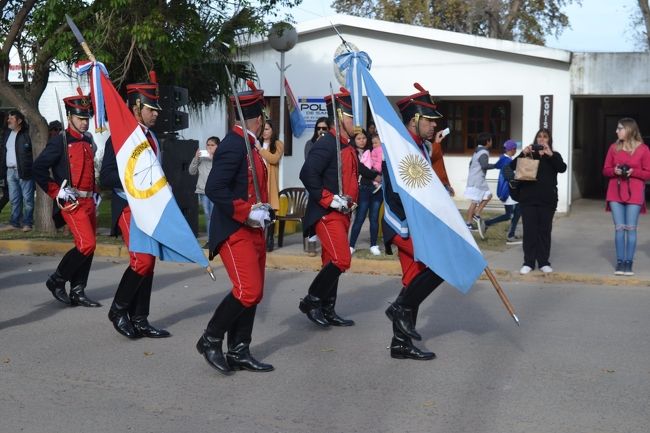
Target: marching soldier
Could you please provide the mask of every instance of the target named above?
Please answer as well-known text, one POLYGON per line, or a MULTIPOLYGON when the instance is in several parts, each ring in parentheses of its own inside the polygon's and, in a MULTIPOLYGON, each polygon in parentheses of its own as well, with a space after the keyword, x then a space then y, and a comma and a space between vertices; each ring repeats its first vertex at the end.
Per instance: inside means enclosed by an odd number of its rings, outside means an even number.
POLYGON ((350 267, 351 259, 348 237, 351 215, 358 197, 358 160, 355 149, 349 143, 349 139, 354 133, 351 98, 347 89, 341 88, 341 93, 335 94, 335 108, 330 94, 325 97, 329 118, 337 116, 340 127, 340 155, 341 167, 338 166, 337 157, 336 131, 332 129, 315 143, 310 151, 300 172, 300 178, 309 194, 307 208, 302 222, 304 238, 318 235, 322 246, 322 268, 309 287, 307 295, 300 301, 299 308, 311 321, 321 327, 354 325, 354 321, 341 318, 335 311, 339 276, 350 267), (339 188, 339 175, 341 179, 342 192, 339 188))
MULTIPOLYGON (((165 338, 171 335, 168 331, 152 326, 148 320, 155 262, 155 256, 149 254, 129 251, 130 262, 117 288, 108 316, 117 332, 131 339, 143 337, 154 338, 165 338)), ((106 143, 100 175, 100 182, 103 186, 112 188, 113 192, 111 205, 112 217, 111 234, 115 236, 121 233, 125 246, 129 247, 131 212, 119 175, 116 158, 111 137, 106 143)), ((154 133, 151 129, 155 124, 161 108, 158 103, 158 85, 152 72, 152 82, 127 85, 127 102, 144 133, 155 154, 160 160, 160 145, 154 133)))
POLYGON ((92 300, 85 295, 85 291, 96 245, 96 210, 94 197, 96 192, 93 143, 91 135, 87 133, 90 118, 93 114, 90 98, 84 94, 63 98, 68 120, 68 127, 63 133, 53 136, 33 164, 33 171, 36 182, 57 204, 55 219, 58 225, 67 224, 74 239, 75 246, 64 255, 56 270, 46 281, 46 285, 56 300, 72 306, 99 307, 100 303, 92 300), (70 281, 70 292, 68 296, 65 286, 70 281))
MULTIPOLYGON (((250 90, 237 94, 242 110, 243 120, 235 108, 236 123, 220 144, 214 156, 212 169, 206 183, 205 193, 214 204, 210 225, 209 242, 210 258, 219 254, 232 283, 232 289, 217 307, 203 334, 196 345, 198 352, 203 355, 209 365, 226 375, 232 374, 233 370, 245 370, 257 372, 273 371, 273 366, 256 360, 250 353, 253 326, 257 307, 263 296, 266 256, 264 229, 273 219, 272 210, 268 202, 268 195, 266 166, 255 145, 264 125, 264 90, 256 89, 252 82, 247 82, 250 90), (224 357, 222 344, 226 332, 228 350, 224 357)), ((230 102, 236 107, 236 101, 233 95, 230 102)))
MULTIPOLYGON (((412 339, 421 340, 421 336, 415 329, 419 306, 444 280, 421 262, 415 260, 412 240, 407 232, 398 233, 387 221, 387 217, 399 221, 402 227, 409 227, 399 195, 393 190, 385 161, 382 166, 384 186, 385 212, 382 227, 387 254, 391 252, 391 245, 396 246, 402 270, 402 288, 398 297, 385 312, 393 324, 393 336, 390 346, 391 358, 402 359, 431 360, 436 357, 434 353, 423 351, 413 345, 412 339)), ((408 131, 424 156, 428 160, 427 149, 424 145, 425 139, 431 136, 436 124, 435 120, 442 117, 428 92, 416 83, 415 86, 419 92, 398 101, 397 106, 408 131)))

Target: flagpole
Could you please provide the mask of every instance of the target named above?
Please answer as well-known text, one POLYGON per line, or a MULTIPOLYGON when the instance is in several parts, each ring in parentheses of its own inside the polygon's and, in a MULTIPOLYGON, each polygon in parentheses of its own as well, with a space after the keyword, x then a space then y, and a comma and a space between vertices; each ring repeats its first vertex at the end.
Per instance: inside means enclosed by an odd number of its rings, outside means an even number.
POLYGON ((503 303, 508 312, 514 320, 517 325, 520 326, 519 318, 518 318, 510 301, 498 282, 495 276, 489 267, 486 266, 484 270, 488 278, 492 284, 503 303))

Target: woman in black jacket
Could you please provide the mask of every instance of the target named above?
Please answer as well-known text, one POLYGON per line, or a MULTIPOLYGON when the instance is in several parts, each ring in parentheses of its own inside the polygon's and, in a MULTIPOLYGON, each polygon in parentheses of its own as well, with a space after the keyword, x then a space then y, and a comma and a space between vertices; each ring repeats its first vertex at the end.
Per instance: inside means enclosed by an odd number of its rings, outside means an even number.
POLYGON ((557 174, 566 172, 567 166, 560 154, 553 150, 551 133, 548 129, 542 128, 536 133, 534 143, 525 147, 522 151, 511 163, 512 170, 516 169, 517 162, 520 158, 529 157, 539 161, 536 181, 525 181, 519 182, 519 194, 518 198, 524 227, 523 241, 524 261, 520 274, 527 274, 538 265, 540 270, 545 273, 553 272, 549 261, 551 242, 552 223, 558 200, 557 181, 557 174))

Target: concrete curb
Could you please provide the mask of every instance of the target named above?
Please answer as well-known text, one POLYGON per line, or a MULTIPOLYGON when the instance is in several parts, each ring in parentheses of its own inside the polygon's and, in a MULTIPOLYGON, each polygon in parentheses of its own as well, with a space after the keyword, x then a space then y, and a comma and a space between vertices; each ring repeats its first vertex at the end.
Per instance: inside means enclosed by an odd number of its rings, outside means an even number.
MULTIPOLYGON (((493 273, 498 277, 500 282, 506 281, 537 282, 544 284, 580 283, 594 285, 623 286, 635 286, 646 287, 650 286, 650 280, 642 278, 560 272, 555 272, 551 274, 544 274, 540 272, 533 272, 527 275, 521 275, 516 271, 493 268, 493 273)), ((63 254, 71 248, 72 243, 68 242, 41 240, 0 240, 0 252, 5 253, 43 255, 54 255, 63 254)), ((287 254, 276 252, 267 253, 267 267, 271 269, 305 271, 318 271, 322 265, 320 257, 310 257, 306 255, 287 254)), ((376 260, 360 258, 353 258, 349 272, 374 275, 401 276, 401 269, 398 260, 376 260)), ((128 259, 128 251, 122 244, 98 244, 95 253, 95 257, 111 257, 128 259)), ((211 263, 213 267, 223 265, 218 255, 211 263)), ((487 280, 486 276, 482 275, 480 280, 487 280)))

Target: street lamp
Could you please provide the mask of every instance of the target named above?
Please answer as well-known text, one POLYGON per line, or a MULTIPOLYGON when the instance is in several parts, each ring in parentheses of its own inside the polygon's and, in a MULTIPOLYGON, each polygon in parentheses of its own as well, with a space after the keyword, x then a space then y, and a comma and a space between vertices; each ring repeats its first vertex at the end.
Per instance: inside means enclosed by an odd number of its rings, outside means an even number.
MULTIPOLYGON (((290 24, 285 22, 280 22, 273 25, 270 30, 268 36, 271 47, 275 50, 281 52, 281 60, 280 65, 276 65, 280 71, 280 93, 279 110, 280 114, 279 123, 279 130, 278 139, 284 143, 284 124, 285 102, 285 85, 284 87, 285 78, 284 74, 290 65, 285 67, 285 53, 293 48, 297 42, 298 37, 296 29, 290 24)), ((283 162, 283 158, 280 161, 280 183, 279 188, 284 189, 283 162)))

